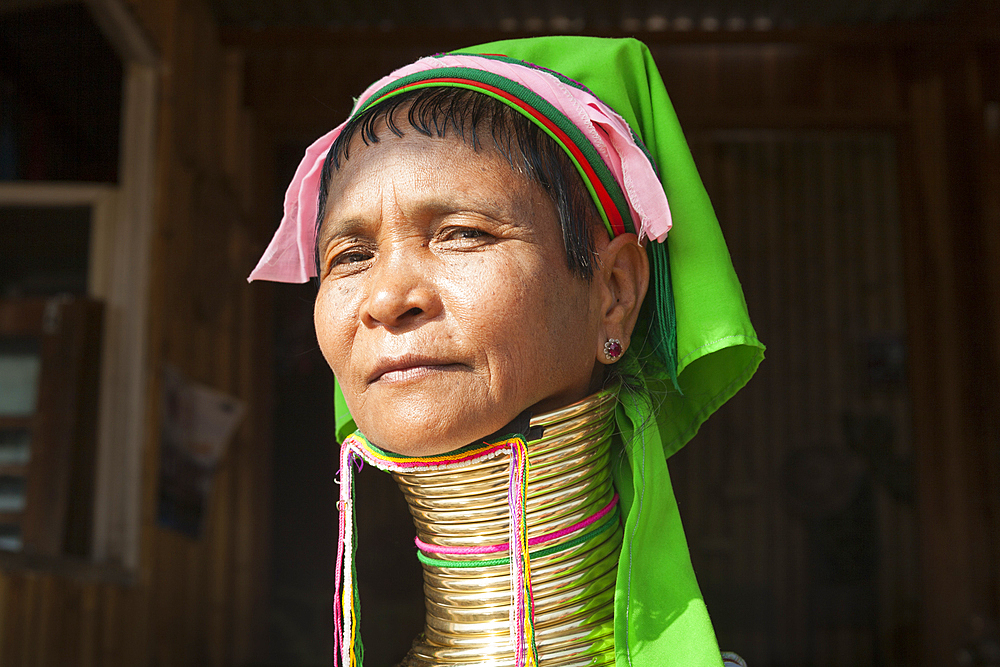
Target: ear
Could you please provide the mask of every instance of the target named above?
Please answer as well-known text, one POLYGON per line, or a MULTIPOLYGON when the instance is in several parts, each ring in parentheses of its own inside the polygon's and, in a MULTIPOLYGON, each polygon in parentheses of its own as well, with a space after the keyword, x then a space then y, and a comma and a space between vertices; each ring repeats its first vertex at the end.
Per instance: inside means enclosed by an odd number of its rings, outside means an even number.
POLYGON ((598 271, 593 279, 601 281, 602 316, 597 345, 597 360, 604 364, 612 364, 618 359, 608 359, 604 351, 604 344, 611 339, 618 339, 621 343, 623 351, 628 349, 631 337, 649 282, 649 265, 646 252, 635 234, 627 233, 604 242, 598 242, 598 271))

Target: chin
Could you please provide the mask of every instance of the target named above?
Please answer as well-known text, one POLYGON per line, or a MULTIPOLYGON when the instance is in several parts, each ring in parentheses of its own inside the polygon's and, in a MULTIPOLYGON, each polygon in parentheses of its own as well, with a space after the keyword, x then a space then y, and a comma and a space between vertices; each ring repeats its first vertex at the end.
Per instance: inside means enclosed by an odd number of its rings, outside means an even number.
POLYGON ((421 457, 443 454, 460 448, 484 438, 501 428, 504 424, 493 424, 492 420, 474 418, 464 419, 462 425, 451 425, 439 415, 431 415, 424 418, 404 417, 384 417, 367 429, 359 420, 358 426, 368 439, 379 448, 404 456, 421 457))
POLYGON ((366 436, 372 443, 385 450, 400 455, 412 457, 423 457, 439 455, 458 449, 475 440, 477 438, 448 440, 435 439, 431 440, 414 437, 409 438, 401 437, 395 437, 390 434, 384 434, 370 435, 362 429, 366 436))

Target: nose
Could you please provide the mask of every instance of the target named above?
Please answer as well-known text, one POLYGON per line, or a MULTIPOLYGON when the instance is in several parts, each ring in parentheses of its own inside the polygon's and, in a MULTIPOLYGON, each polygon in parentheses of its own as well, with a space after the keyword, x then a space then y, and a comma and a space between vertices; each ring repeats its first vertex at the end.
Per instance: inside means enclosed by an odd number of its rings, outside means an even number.
POLYGON ((421 255, 420 249, 398 247, 389 252, 380 253, 367 273, 367 297, 362 308, 361 317, 364 324, 370 327, 381 326, 392 329, 405 329, 434 318, 441 310, 440 294, 436 288, 432 269, 421 255))

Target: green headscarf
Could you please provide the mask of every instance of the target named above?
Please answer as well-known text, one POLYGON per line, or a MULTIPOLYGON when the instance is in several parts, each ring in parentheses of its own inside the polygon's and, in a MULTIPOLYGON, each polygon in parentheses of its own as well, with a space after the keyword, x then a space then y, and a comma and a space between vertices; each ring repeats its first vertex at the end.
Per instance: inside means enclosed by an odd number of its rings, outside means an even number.
MULTIPOLYGON (((666 295, 653 293, 659 303, 646 305, 626 355, 619 362, 626 377, 635 379, 639 389, 623 389, 617 416, 624 452, 613 474, 626 518, 615 602, 615 641, 618 667, 719 667, 721 660, 711 624, 693 571, 665 460, 694 436, 702 422, 747 382, 763 358, 763 348, 750 322, 742 292, 717 220, 648 47, 635 40, 556 36, 494 42, 460 50, 456 54, 501 55, 538 66, 583 85, 626 121, 656 166, 674 222, 667 244, 669 263, 655 259, 659 250, 650 249, 653 285, 666 285, 666 295), (667 363, 647 352, 661 348, 665 327, 675 346, 667 363), (668 318, 663 316, 665 299, 669 299, 671 283, 673 304, 668 318)), ((342 441, 356 429, 339 388, 336 393, 336 436, 342 441)), ((380 95, 372 93, 354 112, 380 95)), ((379 92, 393 91, 391 82, 379 92)))

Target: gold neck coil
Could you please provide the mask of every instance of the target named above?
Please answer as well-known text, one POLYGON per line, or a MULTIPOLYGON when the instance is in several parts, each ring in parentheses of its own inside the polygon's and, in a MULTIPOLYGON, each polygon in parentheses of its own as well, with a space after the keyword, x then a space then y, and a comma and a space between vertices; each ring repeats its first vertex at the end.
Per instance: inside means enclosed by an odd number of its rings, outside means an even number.
MULTIPOLYGON (((536 640, 540 665, 547 667, 614 665, 614 593, 623 531, 618 521, 614 527, 570 548, 530 558, 536 640)), ((608 390, 556 411, 534 417, 530 426, 543 428, 542 437, 528 442, 529 470, 526 512, 529 539, 562 531, 594 516, 613 500, 611 448, 617 392, 608 390)), ((483 567, 445 567, 423 563, 426 616, 424 633, 403 662, 404 667, 441 667, 449 665, 489 665, 493 667, 515 667, 509 627, 511 604, 510 567, 502 564, 483 567)), ((505 543, 508 537, 509 515, 507 496, 509 458, 500 457, 456 469, 393 473, 409 504, 420 541, 448 547, 478 547, 505 543)), ((569 542, 579 535, 569 534, 547 543, 546 547, 569 542)), ((439 560, 469 561, 469 557, 433 554, 439 560)))

